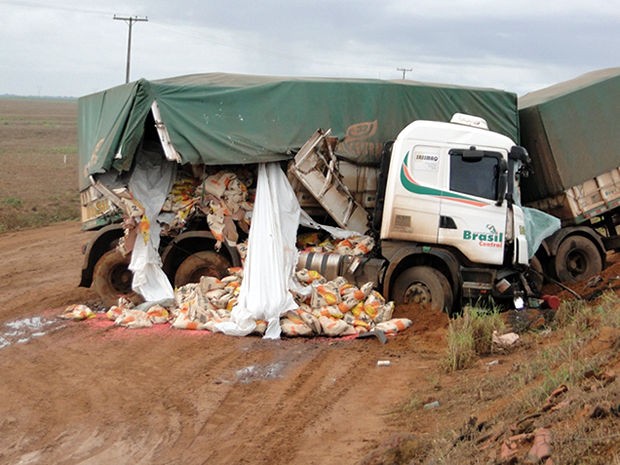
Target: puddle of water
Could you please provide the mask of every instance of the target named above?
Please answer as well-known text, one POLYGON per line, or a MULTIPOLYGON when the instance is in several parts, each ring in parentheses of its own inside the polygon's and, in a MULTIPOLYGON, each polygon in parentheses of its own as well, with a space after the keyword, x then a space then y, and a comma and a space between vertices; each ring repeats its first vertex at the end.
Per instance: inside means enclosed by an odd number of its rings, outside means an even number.
POLYGON ((236 378, 238 382, 245 384, 261 380, 275 379, 282 377, 282 372, 285 367, 285 363, 282 361, 277 362, 262 366, 256 365, 251 365, 236 371, 236 378))
POLYGON ((49 318, 38 316, 15 320, 5 323, 0 328, 0 350, 13 344, 20 344, 28 342, 34 338, 40 337, 52 331, 60 329, 66 325, 66 322, 57 318, 49 318))

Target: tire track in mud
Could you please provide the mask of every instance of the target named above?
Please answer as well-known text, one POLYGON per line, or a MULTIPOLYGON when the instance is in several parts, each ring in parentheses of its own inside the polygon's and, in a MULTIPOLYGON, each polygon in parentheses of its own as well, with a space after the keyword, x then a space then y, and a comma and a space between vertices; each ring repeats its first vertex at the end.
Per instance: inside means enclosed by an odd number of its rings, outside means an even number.
MULTIPOLYGON (((191 357, 197 359, 191 368, 162 388, 162 395, 167 399, 165 411, 161 414, 169 417, 172 413, 178 419, 178 423, 170 426, 161 434, 170 438, 158 445, 155 454, 158 463, 189 465, 203 463, 209 452, 220 445, 213 440, 212 435, 204 431, 205 425, 210 424, 213 417, 217 417, 217 411, 238 384, 235 375, 235 367, 242 367, 255 358, 254 351, 261 352, 256 346, 260 346, 261 341, 254 338, 237 338, 220 335, 205 336, 204 355, 197 355, 195 350, 175 355, 176 359, 182 360, 191 357)), ((228 423, 225 417, 218 429, 223 428, 228 423)), ((227 418, 231 418, 236 412, 232 414, 228 412, 227 418)))
POLYGON ((185 423, 184 429, 187 433, 182 441, 184 453, 177 458, 178 463, 189 464, 214 463, 245 463, 239 450, 250 446, 253 450, 252 437, 253 429, 264 420, 263 415, 268 414, 271 406, 272 389, 265 387, 287 381, 278 380, 279 373, 274 374, 277 378, 263 381, 260 373, 255 381, 245 376, 248 367, 266 367, 274 362, 273 353, 282 354, 281 346, 289 341, 263 341, 250 337, 248 338, 232 338, 237 343, 234 351, 216 360, 210 359, 201 370, 207 372, 204 386, 197 390, 193 396, 197 410, 193 425, 185 423))
MULTIPOLYGON (((306 447, 309 434, 319 436, 330 433, 330 424, 322 424, 339 400, 346 397, 363 374, 359 369, 359 363, 364 356, 361 352, 347 355, 347 363, 341 363, 342 355, 339 350, 333 350, 324 341, 305 343, 306 347, 299 347, 296 341, 286 341, 290 346, 291 354, 284 355, 280 352, 279 357, 289 357, 287 369, 283 380, 258 381, 246 384, 237 383, 231 387, 198 433, 195 443, 203 438, 210 438, 211 444, 203 458, 205 463, 262 463, 266 464, 289 463, 302 463, 298 451, 306 447), (237 412, 236 418, 231 412, 237 412)), ((318 454, 323 457, 319 463, 326 463, 324 451, 318 454)))
MULTIPOLYGON (((325 450, 325 444, 334 444, 333 440, 358 442, 358 437, 363 425, 350 425, 348 413, 353 409, 359 411, 368 408, 369 397, 361 380, 368 374, 367 352, 358 348, 364 343, 360 341, 352 342, 337 348, 320 350, 312 361, 304 369, 303 373, 281 398, 277 407, 280 411, 280 416, 284 421, 274 417, 270 425, 274 431, 270 433, 265 433, 264 443, 272 436, 278 442, 287 437, 293 438, 287 449, 271 451, 266 448, 263 463, 285 463, 310 464, 351 463, 354 458, 350 456, 342 456, 335 446, 325 450)), ((370 423, 369 418, 360 418, 360 423, 370 423)), ((369 416, 373 415, 370 410, 366 410, 369 416)), ((360 440, 359 445, 360 450, 363 445, 360 440)))

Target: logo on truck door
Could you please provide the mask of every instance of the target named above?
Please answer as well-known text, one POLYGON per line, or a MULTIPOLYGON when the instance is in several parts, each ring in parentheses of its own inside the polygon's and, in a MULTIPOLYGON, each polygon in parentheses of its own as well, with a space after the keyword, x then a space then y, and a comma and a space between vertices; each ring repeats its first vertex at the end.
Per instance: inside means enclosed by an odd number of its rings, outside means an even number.
POLYGON ((477 200, 469 196, 431 187, 424 186, 417 183, 408 167, 409 152, 407 152, 403 161, 401 168, 400 177, 401 183, 406 190, 414 194, 434 196, 445 200, 458 202, 479 207, 487 206, 488 204, 477 200))
POLYGON ((501 232, 498 233, 494 225, 490 224, 486 224, 487 232, 475 232, 468 230, 463 230, 463 239, 465 240, 478 241, 478 245, 482 247, 496 247, 501 248, 503 245, 503 233, 501 232))

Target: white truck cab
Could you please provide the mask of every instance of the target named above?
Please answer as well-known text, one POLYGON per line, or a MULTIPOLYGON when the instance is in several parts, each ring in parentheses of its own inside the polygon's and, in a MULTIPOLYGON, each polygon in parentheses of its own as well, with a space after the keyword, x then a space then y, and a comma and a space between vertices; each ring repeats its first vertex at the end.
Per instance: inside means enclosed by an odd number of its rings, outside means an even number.
POLYGON ((532 293, 522 273, 527 273, 529 258, 524 211, 519 205, 518 183, 521 165, 529 160, 527 152, 505 136, 488 130, 485 121, 479 118, 456 114, 451 123, 417 120, 403 129, 393 144, 386 178, 380 232, 382 254, 388 263, 383 278, 383 292, 398 302, 428 304, 450 311, 459 307, 458 300, 476 300, 485 296, 516 301, 532 293))
POLYGON ((527 264, 527 246, 522 210, 516 205, 510 205, 506 200, 508 156, 515 143, 506 136, 469 125, 418 120, 407 126, 398 136, 393 146, 387 183, 380 236, 383 241, 392 239, 453 246, 472 262, 490 265, 502 265, 505 261, 506 244, 514 241, 513 263, 527 264))
MULTIPOLYGON (((418 120, 405 127, 385 154, 378 176, 376 204, 370 215, 371 223, 370 232, 378 239, 378 254, 360 261, 309 252, 300 255, 301 266, 337 276, 340 272, 358 282, 375 281, 386 295, 398 303, 410 303, 433 306, 451 312, 460 309, 459 301, 489 298, 516 302, 533 293, 526 278, 529 254, 524 211, 519 205, 518 183, 522 164, 529 161, 526 151, 506 136, 490 131, 483 119, 457 113, 450 123, 418 120)), ((342 228, 363 232, 368 230, 369 212, 351 194, 364 183, 360 180, 369 174, 358 171, 357 182, 346 183, 331 152, 324 158, 319 148, 328 132, 318 131, 298 153, 289 170, 342 228)))

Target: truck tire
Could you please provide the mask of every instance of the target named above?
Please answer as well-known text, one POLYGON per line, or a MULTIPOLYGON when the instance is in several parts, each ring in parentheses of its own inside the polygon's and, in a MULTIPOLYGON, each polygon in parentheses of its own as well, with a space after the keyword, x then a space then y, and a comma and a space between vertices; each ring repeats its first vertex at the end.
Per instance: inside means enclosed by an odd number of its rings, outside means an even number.
POLYGON ((595 244, 584 236, 570 236, 565 238, 558 248, 554 261, 555 274, 560 282, 569 283, 577 282, 588 278, 601 272, 603 266, 602 259, 595 244))
POLYGON ((189 283, 196 283, 200 281, 200 277, 205 276, 213 276, 219 279, 225 277, 228 273, 228 269, 231 265, 230 261, 222 255, 212 251, 199 251, 186 258, 180 265, 175 273, 174 286, 179 287, 189 283))
POLYGON ((103 254, 97 262, 94 268, 92 286, 99 296, 105 306, 111 306, 116 304, 120 296, 124 296, 130 300, 135 302, 139 300, 139 295, 131 289, 133 275, 128 267, 130 260, 130 255, 124 256, 116 249, 112 249, 103 254))
POLYGON ((395 282, 392 296, 396 304, 415 304, 451 313, 452 309, 454 296, 447 278, 440 272, 433 268, 425 266, 416 266, 403 271, 398 277, 395 282))

